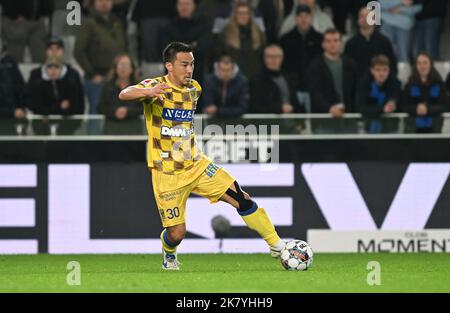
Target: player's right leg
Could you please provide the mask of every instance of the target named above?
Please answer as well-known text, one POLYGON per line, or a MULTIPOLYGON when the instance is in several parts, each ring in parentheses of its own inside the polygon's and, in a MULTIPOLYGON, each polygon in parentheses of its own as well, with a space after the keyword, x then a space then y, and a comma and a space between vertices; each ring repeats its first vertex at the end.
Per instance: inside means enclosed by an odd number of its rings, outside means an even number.
POLYGON ((161 236, 160 236, 163 248, 163 257, 162 268, 165 270, 178 270, 181 264, 178 260, 176 251, 178 246, 184 238, 186 232, 186 228, 185 223, 165 228, 161 233, 161 236))
POLYGON ((162 268, 165 270, 178 270, 181 263, 178 261, 177 254, 177 248, 183 239, 186 233, 185 218, 185 212, 186 202, 190 193, 190 186, 182 186, 178 187, 175 180, 170 182, 165 175, 153 169, 152 174, 152 181, 154 194, 162 224, 164 228, 160 236, 162 244, 163 256, 162 268))

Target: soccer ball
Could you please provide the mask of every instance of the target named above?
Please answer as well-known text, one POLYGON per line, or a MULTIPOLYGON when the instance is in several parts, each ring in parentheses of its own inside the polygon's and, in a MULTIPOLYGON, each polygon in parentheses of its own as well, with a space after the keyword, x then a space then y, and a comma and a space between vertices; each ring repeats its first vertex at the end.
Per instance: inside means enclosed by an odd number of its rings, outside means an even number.
POLYGON ((304 241, 300 240, 292 240, 287 242, 286 246, 282 249, 280 258, 282 266, 287 270, 298 270, 303 271, 308 269, 312 265, 313 261, 313 252, 309 244, 304 241))

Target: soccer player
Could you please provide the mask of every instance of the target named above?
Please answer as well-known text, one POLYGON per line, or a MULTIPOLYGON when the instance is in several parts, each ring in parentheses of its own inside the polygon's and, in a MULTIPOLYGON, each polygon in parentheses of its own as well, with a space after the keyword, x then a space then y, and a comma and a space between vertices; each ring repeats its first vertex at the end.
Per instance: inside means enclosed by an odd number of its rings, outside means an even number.
POLYGON ((235 207, 249 228, 254 230, 267 242, 272 256, 277 258, 285 244, 280 238, 266 212, 243 191, 236 180, 228 171, 212 162, 198 147, 194 134, 193 117, 202 89, 198 82, 192 79, 194 64, 193 48, 189 45, 178 42, 172 42, 163 51, 163 61, 168 74, 164 76, 145 80, 138 84, 124 89, 118 97, 125 101, 140 100, 143 104, 149 139, 147 147, 148 165, 152 175, 152 183, 155 197, 164 230, 160 236, 163 248, 163 259, 162 268, 166 270, 178 270, 180 265, 176 252, 186 233, 185 219, 186 209, 186 202, 190 194, 194 193, 207 198, 213 203, 224 201, 235 207))

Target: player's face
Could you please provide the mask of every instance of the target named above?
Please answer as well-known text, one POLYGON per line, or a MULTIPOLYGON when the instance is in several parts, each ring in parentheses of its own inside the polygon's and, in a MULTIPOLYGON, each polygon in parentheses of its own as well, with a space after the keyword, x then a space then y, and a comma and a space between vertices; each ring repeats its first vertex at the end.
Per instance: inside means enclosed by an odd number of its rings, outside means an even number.
POLYGON ((265 49, 264 57, 264 61, 265 65, 269 70, 274 71, 279 71, 281 68, 283 60, 283 52, 280 48, 276 47, 269 47, 265 49))
POLYGON ((420 55, 417 59, 416 63, 416 67, 418 72, 420 76, 428 76, 431 70, 431 62, 428 57, 424 55, 420 55))
POLYGON ((191 83, 194 67, 194 58, 192 52, 178 52, 175 61, 172 63, 166 63, 166 67, 173 82, 181 86, 185 86, 191 83))
POLYGON ((328 33, 325 37, 323 43, 323 48, 328 54, 333 55, 339 55, 341 51, 342 42, 341 39, 340 34, 336 33, 328 33))
POLYGON ((376 83, 381 84, 385 82, 388 79, 390 71, 389 67, 385 65, 376 65, 371 68, 371 72, 373 76, 376 83))

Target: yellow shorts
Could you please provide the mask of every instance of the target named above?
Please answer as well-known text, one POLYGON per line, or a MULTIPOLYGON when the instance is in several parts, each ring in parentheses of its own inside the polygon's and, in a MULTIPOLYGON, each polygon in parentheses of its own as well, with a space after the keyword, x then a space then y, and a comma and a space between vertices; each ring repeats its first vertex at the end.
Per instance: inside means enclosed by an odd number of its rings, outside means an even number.
POLYGON ((186 205, 187 200, 191 192, 206 198, 212 203, 218 202, 222 196, 229 188, 234 183, 235 179, 228 171, 212 162, 209 158, 205 157, 190 170, 178 175, 168 175, 154 169, 152 171, 152 181, 155 198, 163 226, 165 228, 185 223, 186 205))

